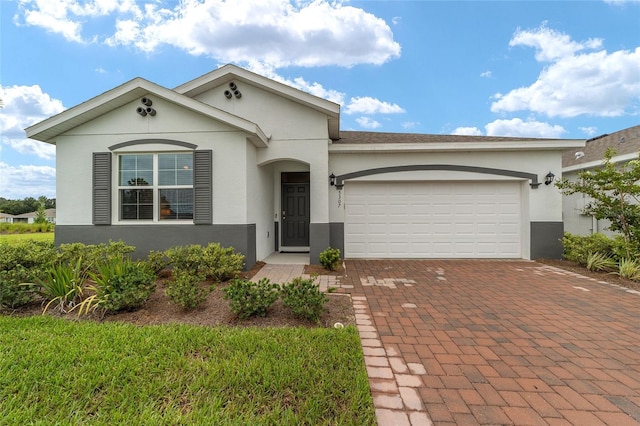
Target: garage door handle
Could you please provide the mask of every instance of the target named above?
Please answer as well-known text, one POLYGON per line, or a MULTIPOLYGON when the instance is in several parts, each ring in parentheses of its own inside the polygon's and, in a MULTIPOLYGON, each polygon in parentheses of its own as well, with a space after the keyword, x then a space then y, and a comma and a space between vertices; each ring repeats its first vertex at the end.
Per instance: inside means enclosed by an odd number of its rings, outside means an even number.
POLYGON ((285 220, 286 213, 287 212, 283 210, 282 213, 282 220, 285 220))

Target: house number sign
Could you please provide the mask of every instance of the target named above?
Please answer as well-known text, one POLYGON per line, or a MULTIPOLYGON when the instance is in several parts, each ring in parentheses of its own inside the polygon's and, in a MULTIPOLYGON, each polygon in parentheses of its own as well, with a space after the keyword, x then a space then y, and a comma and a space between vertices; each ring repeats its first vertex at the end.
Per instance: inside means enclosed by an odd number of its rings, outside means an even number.
POLYGON ((342 191, 340 190, 338 190, 338 204, 337 202, 338 207, 341 207, 342 203, 342 198, 341 200, 342 196, 342 191))

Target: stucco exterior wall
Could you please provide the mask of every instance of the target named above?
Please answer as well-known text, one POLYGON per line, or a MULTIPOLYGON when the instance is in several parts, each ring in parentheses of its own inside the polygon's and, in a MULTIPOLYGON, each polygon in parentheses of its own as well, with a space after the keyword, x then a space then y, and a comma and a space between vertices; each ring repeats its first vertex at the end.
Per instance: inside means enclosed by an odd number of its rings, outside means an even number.
POLYGON ((234 80, 243 96, 239 99, 234 97, 227 99, 224 95, 224 91, 228 89, 228 85, 224 85, 198 95, 195 99, 258 124, 271 141, 280 140, 303 140, 319 138, 328 139, 327 116, 312 109, 303 107, 299 104, 264 90, 242 81, 234 80))
MULTIPOLYGON (((91 157, 93 152, 108 152, 110 147, 118 143, 150 139, 167 139, 196 144, 198 149, 211 149, 213 153, 213 224, 247 224, 247 143, 245 134, 227 125, 205 118, 199 114, 185 110, 170 103, 154 99, 154 109, 157 105, 158 114, 154 117, 141 117, 134 112, 139 102, 131 103, 58 137, 56 141, 57 201, 59 225, 88 225, 92 223, 92 184, 91 157)), ((134 145, 114 151, 114 172, 117 164, 115 154, 123 152, 143 152, 186 151, 183 147, 161 144, 134 145)), ((117 207, 117 192, 114 190, 112 204, 117 207)), ((117 175, 113 173, 112 187, 117 187, 117 175)), ((111 222, 116 224, 118 220, 116 208, 111 222)))
MULTIPOLYGON (((546 151, 531 151, 529 152, 469 152, 449 153, 445 152, 379 153, 330 153, 329 162, 329 172, 338 175, 376 168, 394 166, 426 164, 441 164, 482 167, 517 171, 537 174, 539 181, 544 181, 544 177, 550 170, 559 178, 561 171, 561 159, 558 152, 546 151)), ((530 188, 528 180, 520 179, 526 184, 524 193, 530 221, 547 222, 562 221, 562 196, 559 190, 552 185, 547 186, 543 183, 536 189, 530 188)), ((416 171, 387 174, 381 174, 358 178, 358 180, 500 180, 515 178, 496 175, 451 171, 416 171)), ((335 189, 330 192, 330 222, 344 222, 344 203, 338 208, 338 193, 335 189)))

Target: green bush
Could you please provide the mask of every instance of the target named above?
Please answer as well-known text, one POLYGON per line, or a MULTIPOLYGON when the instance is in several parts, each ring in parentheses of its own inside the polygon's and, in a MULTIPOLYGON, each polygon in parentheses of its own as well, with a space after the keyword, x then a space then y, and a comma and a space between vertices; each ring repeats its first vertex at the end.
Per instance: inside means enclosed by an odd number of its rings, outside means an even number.
POLYGON ((205 247, 198 245, 190 245, 173 247, 165 251, 165 256, 169 259, 169 263, 173 266, 174 271, 182 271, 187 272, 193 275, 203 275, 217 282, 224 281, 230 278, 236 277, 242 269, 244 262, 244 256, 234 252, 233 248, 223 248, 217 243, 211 243, 205 247))
POLYGON ((0 270, 4 271, 11 270, 20 265, 27 269, 34 268, 44 268, 53 264, 56 256, 56 251, 53 242, 46 242, 29 240, 25 240, 20 242, 10 244, 0 243, 0 270))
POLYGON ((204 275, 192 275, 188 273, 180 272, 174 273, 173 280, 167 282, 166 294, 173 302, 187 309, 194 309, 204 301, 213 288, 213 286, 203 287, 202 283, 207 279, 204 275))
POLYGON ((244 265, 244 255, 239 253, 235 253, 233 247, 223 248, 217 243, 211 243, 203 249, 204 265, 206 276, 217 282, 225 281, 232 278, 236 278, 241 271, 244 265))
POLYGON ((35 296, 34 286, 30 285, 26 285, 23 283, 30 283, 34 281, 34 275, 33 270, 27 269, 20 265, 10 270, 6 270, 0 271, 0 308, 4 307, 12 309, 29 303, 34 300, 35 296))
POLYGON ((128 245, 121 241, 109 241, 109 244, 103 243, 95 245, 88 245, 81 243, 61 244, 59 247, 58 261, 62 263, 76 263, 80 258, 82 261, 82 270, 96 272, 97 265, 101 263, 119 259, 127 256, 135 251, 135 247, 128 245))
POLYGON ((232 311, 241 319, 245 319, 255 315, 262 316, 266 316, 267 310, 277 299, 279 295, 279 287, 277 283, 271 283, 268 279, 264 278, 257 283, 241 279, 233 279, 228 287, 224 289, 224 298, 229 300, 229 305, 232 311))
POLYGON ((329 247, 320 253, 319 259, 322 266, 331 271, 335 270, 338 266, 341 258, 341 254, 339 249, 329 247))
POLYGON ((0 306, 11 308, 15 308, 30 302, 36 297, 36 287, 23 285, 23 283, 33 283, 45 277, 44 270, 50 267, 55 259, 56 251, 52 242, 40 242, 28 240, 9 244, 0 243, 0 306))
POLYGON ((293 280, 289 283, 284 284, 281 289, 281 297, 284 305, 291 309, 295 316, 314 321, 318 321, 322 315, 327 296, 319 290, 319 286, 313 283, 313 279, 303 279, 299 277, 293 280))
MULTIPOLYGON (((124 257, 116 257, 99 262, 95 267, 96 271, 88 274, 95 284, 91 289, 96 293, 83 304, 85 312, 91 309, 100 309, 106 311, 134 310, 143 305, 155 288, 155 275, 143 262, 136 262, 124 257)), ((83 307, 80 311, 82 314, 83 307)))
POLYGON ((570 260, 575 261, 583 265, 587 264, 588 257, 590 253, 600 253, 607 257, 611 257, 615 262, 619 262, 622 258, 630 258, 640 260, 640 254, 634 244, 627 241, 620 234, 611 238, 601 233, 597 233, 587 236, 583 236, 565 233, 562 241, 564 249, 564 258, 570 260))
POLYGON ((562 241, 564 249, 564 255, 565 259, 575 261, 581 264, 586 265, 587 260, 589 253, 601 253, 607 256, 612 256, 614 243, 612 239, 601 233, 597 233, 587 236, 581 236, 568 233, 565 233, 562 241))
POLYGON ((157 275, 163 270, 167 268, 171 264, 164 252, 151 250, 147 257, 146 263, 151 271, 152 271, 157 275))
POLYGON ((190 273, 194 275, 204 274, 204 262, 203 247, 200 245, 194 244, 192 245, 179 246, 173 247, 165 251, 165 255, 169 260, 170 265, 172 265, 173 269, 190 273))
POLYGON ((35 223, 31 224, 22 222, 17 222, 15 223, 0 223, 0 233, 11 234, 41 233, 53 232, 55 228, 54 224, 49 222, 43 223, 35 223))

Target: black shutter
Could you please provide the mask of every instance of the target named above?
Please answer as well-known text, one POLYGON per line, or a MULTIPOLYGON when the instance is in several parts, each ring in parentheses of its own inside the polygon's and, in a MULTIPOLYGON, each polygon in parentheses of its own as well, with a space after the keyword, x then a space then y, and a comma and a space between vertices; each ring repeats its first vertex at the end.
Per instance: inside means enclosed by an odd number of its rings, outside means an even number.
POLYGON ((196 150, 194 153, 194 224, 211 224, 213 219, 212 214, 212 150, 196 150))
POLYGON ((98 153, 93 153, 93 215, 92 220, 94 225, 111 225, 111 172, 112 154, 109 152, 100 152, 98 153))

